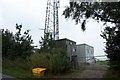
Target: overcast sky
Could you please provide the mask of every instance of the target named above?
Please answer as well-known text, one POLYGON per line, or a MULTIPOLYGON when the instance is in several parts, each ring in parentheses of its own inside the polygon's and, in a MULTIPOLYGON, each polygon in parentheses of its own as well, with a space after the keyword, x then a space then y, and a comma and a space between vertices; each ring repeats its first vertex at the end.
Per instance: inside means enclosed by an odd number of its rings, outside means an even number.
MULTIPOLYGON (((15 25, 16 23, 24 25, 23 26, 23 31, 29 29, 30 29, 30 33, 32 36, 35 45, 39 45, 39 41, 43 35, 43 31, 38 29, 41 28, 43 29, 45 25, 44 26, 45 22, 46 8, 47 0, 0 0, 0 28, 8 29, 13 32, 15 32, 15 25)), ((70 19, 66 20, 62 15, 63 11, 65 8, 65 6, 69 4, 69 0, 60 0, 59 17, 59 35, 60 39, 63 38, 67 38, 69 39, 77 42, 77 44, 81 44, 85 43, 94 47, 95 53, 93 54, 98 55, 102 55, 106 54, 104 52, 105 47, 104 49, 105 44, 102 42, 106 42, 105 41, 101 36, 100 38, 101 31, 104 28, 102 23, 98 23, 92 20, 88 21, 86 25, 86 30, 84 33, 81 29, 81 28, 80 24, 77 25, 76 26, 74 21, 70 19)))

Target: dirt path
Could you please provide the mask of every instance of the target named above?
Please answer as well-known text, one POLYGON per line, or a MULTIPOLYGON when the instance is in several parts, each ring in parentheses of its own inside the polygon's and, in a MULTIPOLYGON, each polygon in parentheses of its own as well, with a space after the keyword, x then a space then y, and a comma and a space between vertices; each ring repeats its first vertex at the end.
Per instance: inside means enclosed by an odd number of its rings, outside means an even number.
POLYGON ((58 76, 52 76, 52 78, 104 78, 105 73, 106 74, 108 67, 107 65, 101 65, 96 64, 92 65, 88 65, 84 66, 85 70, 80 71, 82 70, 78 70, 72 73, 64 75, 58 76))
POLYGON ((86 66, 85 70, 80 74, 80 78, 104 78, 105 73, 107 72, 108 66, 104 65, 100 65, 94 64, 96 65, 92 65, 86 66))

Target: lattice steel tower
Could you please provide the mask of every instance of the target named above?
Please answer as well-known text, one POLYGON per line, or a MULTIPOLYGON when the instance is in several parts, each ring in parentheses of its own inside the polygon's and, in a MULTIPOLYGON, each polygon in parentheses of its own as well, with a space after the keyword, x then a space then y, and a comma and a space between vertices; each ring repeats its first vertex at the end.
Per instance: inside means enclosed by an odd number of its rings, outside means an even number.
POLYGON ((50 33, 51 34, 53 39, 56 40, 60 39, 59 38, 59 27, 58 14, 58 9, 60 6, 60 1, 58 0, 47 0, 46 14, 45 24, 44 35, 47 33, 50 33))

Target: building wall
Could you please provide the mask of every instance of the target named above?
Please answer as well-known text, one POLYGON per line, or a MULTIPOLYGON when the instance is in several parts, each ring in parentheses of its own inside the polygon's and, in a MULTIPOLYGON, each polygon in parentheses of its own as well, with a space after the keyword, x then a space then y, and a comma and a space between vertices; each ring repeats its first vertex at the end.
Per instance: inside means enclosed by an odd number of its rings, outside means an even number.
POLYGON ((55 45, 56 47, 61 48, 67 52, 67 55, 70 61, 74 63, 75 66, 78 65, 80 66, 81 64, 88 63, 95 63, 94 54, 94 48, 93 47, 86 44, 82 44, 76 45, 76 42, 73 41, 65 38, 63 39, 61 39, 57 40, 55 45))
POLYGON ((76 55, 76 43, 72 41, 68 40, 66 40, 66 44, 68 56, 70 57, 70 61, 71 60, 71 56, 74 55, 76 55))
POLYGON ((95 63, 94 56, 94 48, 92 46, 86 45, 85 44, 85 49, 86 61, 88 63, 95 63))
POLYGON ((77 45, 76 51, 78 59, 78 63, 82 63, 86 62, 85 55, 85 46, 83 45, 77 45))
POLYGON ((81 65, 83 63, 94 63, 95 62, 94 59, 94 48, 93 47, 86 44, 81 44, 77 45, 77 50, 76 51, 78 59, 78 64, 81 65))
POLYGON ((64 49, 67 53, 67 55, 70 59, 71 61, 71 56, 74 55, 76 55, 76 42, 73 41, 65 38, 63 39, 61 39, 57 40, 55 46, 56 44, 56 47, 64 49))

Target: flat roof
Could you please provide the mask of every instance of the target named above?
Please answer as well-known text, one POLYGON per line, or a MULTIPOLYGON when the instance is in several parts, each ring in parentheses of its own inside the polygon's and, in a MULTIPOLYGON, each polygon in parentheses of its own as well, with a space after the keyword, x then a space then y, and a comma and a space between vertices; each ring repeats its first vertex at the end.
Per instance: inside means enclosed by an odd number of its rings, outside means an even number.
POLYGON ((76 43, 75 41, 65 38, 61 39, 55 41, 60 41, 65 40, 70 41, 76 43))
POLYGON ((94 47, 84 43, 82 44, 78 44, 75 46, 85 45, 89 46, 94 48, 94 47))

